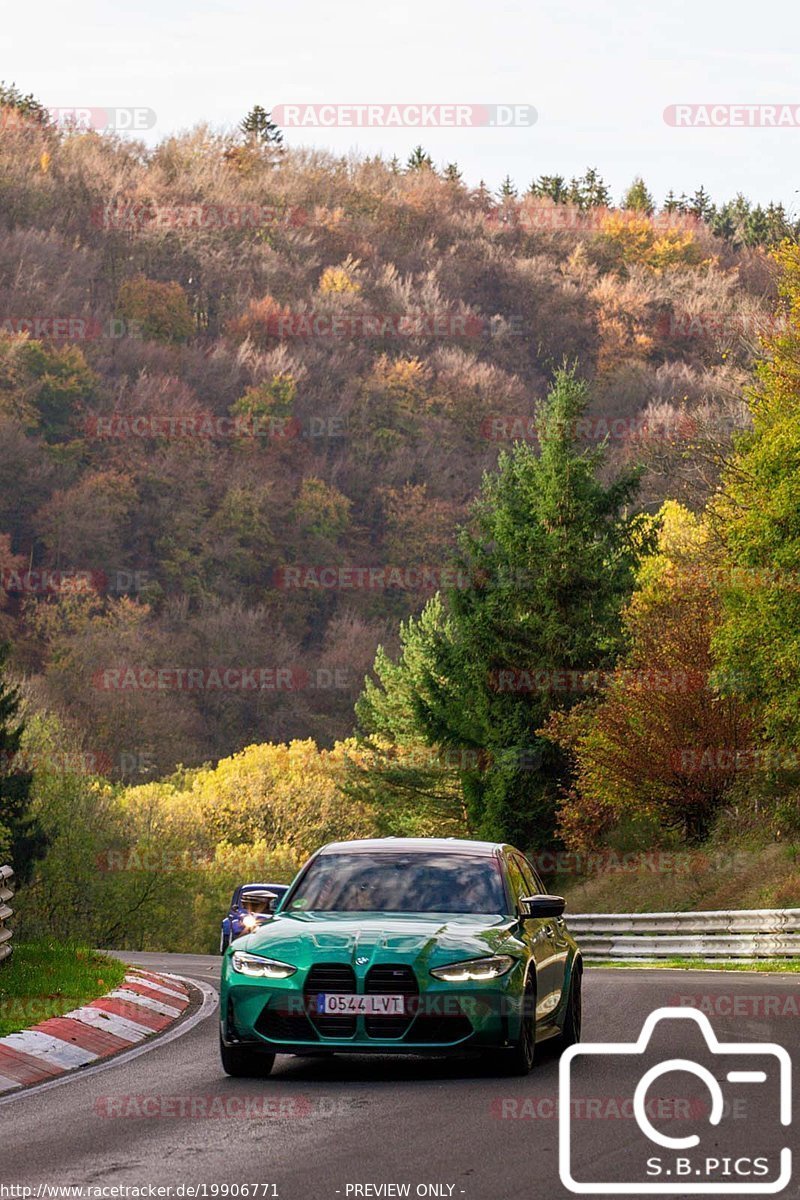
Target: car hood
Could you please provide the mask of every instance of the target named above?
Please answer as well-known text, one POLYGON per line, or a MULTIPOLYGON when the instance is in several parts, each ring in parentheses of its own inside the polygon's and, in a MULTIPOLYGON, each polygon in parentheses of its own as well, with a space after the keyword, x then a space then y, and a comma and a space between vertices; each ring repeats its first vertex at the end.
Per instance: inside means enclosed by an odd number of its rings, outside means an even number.
POLYGON ((239 940, 236 945, 247 952, 276 958, 299 967, 308 967, 317 962, 351 963, 359 973, 378 963, 406 963, 426 968, 495 953, 507 945, 517 924, 515 918, 488 915, 398 914, 337 914, 293 913, 278 914, 270 924, 239 940))

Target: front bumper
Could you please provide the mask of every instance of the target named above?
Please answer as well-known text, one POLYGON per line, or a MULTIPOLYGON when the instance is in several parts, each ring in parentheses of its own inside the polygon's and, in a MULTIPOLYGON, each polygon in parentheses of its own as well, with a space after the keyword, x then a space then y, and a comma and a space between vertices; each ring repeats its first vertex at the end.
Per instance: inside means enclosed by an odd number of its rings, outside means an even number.
MULTIPOLYGON (((316 1011, 315 996, 306 989, 307 972, 299 971, 287 980, 271 982, 239 976, 226 964, 221 997, 221 1035, 227 1045, 243 1044, 274 1053, 306 1054, 339 1050, 346 1053, 443 1053, 472 1049, 508 1046, 518 1039, 521 1018, 523 967, 520 962, 508 974, 495 981, 453 985, 430 978, 416 995, 407 995, 404 1017, 325 1016, 316 1011)), ((363 980, 356 990, 363 992, 363 980)))

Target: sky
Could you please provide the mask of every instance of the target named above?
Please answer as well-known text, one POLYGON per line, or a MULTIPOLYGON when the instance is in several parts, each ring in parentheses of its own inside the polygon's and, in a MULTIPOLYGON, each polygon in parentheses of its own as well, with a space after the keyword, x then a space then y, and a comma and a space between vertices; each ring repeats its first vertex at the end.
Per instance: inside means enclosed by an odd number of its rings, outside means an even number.
POLYGON ((285 129, 286 144, 405 158, 420 142, 438 165, 455 160, 470 185, 482 179, 494 190, 508 174, 522 192, 538 174, 576 175, 596 165, 618 199, 635 175, 642 175, 659 203, 670 188, 690 194, 702 184, 718 202, 741 192, 756 201, 781 200, 794 216, 800 215, 800 82, 798 74, 800 3, 790 0, 606 0, 407 0, 402 4, 356 0, 296 0, 280 5, 260 0, 150 0, 121 4, 83 0, 79 6, 56 0, 37 0, 36 5, 6 5, 0 29, 1 76, 55 109, 115 107, 151 111, 152 128, 142 135, 149 143, 203 121, 231 129, 253 105, 439 104, 528 105, 536 108, 537 123, 505 127, 395 128, 311 127, 285 129), (744 120, 731 127, 676 126, 666 123, 663 110, 674 104, 715 106, 715 120, 744 120), (771 129, 746 123, 770 117, 728 117, 730 105, 785 105, 793 124, 771 129))

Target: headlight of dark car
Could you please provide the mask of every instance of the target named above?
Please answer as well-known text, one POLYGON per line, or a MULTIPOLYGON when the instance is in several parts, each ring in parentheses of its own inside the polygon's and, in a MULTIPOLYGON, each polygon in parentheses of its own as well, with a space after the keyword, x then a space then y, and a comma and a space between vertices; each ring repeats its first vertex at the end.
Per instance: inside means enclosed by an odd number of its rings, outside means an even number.
POLYGON ((429 974, 438 979, 455 983, 478 981, 487 981, 501 977, 511 969, 517 960, 509 955, 496 955, 494 956, 467 960, 432 969, 429 974))
POLYGON ((235 950, 231 957, 231 966, 235 972, 251 977, 257 977, 275 980, 285 979, 296 973, 297 967, 280 961, 235 950))

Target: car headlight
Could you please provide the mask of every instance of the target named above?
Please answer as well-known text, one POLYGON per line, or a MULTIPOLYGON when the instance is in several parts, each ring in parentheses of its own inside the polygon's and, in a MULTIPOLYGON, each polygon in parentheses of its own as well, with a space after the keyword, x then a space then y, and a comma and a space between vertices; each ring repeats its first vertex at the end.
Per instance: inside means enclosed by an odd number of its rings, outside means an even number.
POLYGON ((258 923, 256 917, 252 914, 245 914, 242 918, 241 922, 244 928, 250 931, 256 928, 258 923))
POLYGON ((280 961, 239 951, 232 953, 231 962, 234 971, 252 977, 259 977, 276 980, 288 978, 296 972, 296 967, 280 961))
POLYGON ((512 968, 516 961, 511 955, 497 955, 454 963, 447 966, 431 969, 430 974, 436 978, 449 982, 485 981, 495 979, 505 974, 512 968))

